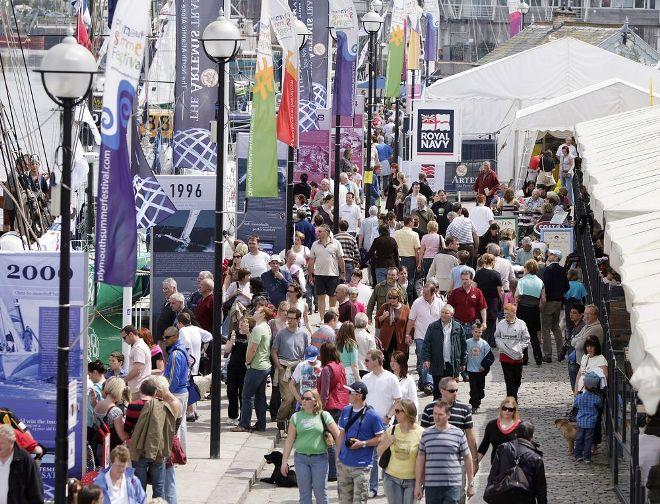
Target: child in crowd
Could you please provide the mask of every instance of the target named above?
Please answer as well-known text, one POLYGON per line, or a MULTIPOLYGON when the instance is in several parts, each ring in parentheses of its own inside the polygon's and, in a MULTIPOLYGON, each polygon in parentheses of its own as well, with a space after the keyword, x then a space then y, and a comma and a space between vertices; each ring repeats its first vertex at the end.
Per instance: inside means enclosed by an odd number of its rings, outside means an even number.
POLYGON ((518 278, 514 278, 509 281, 509 291, 505 292, 503 305, 510 304, 517 304, 515 298, 515 293, 517 288, 518 278))
POLYGON ((500 240, 499 244, 502 253, 502 257, 507 259, 513 261, 515 257, 515 233, 514 229, 509 228, 501 231, 500 236, 500 240))
POLYGON ((472 413, 475 414, 480 406, 481 401, 485 396, 485 377, 494 359, 489 344, 481 338, 483 331, 483 326, 479 320, 472 325, 472 337, 468 339, 466 343, 467 361, 467 370, 469 378, 470 390, 470 397, 469 401, 472 408, 472 413), (486 359, 488 355, 490 360, 486 359))
POLYGON ((126 374, 123 370, 124 360, 124 356, 122 352, 116 351, 111 353, 108 359, 109 368, 105 374, 105 378, 108 379, 112 377, 119 377, 123 378, 126 374))
POLYGON ((585 376, 585 386, 583 392, 577 395, 574 402, 574 407, 578 409, 577 416, 577 426, 578 430, 574 445, 574 456, 575 462, 579 462, 583 460, 586 464, 591 463, 592 448, 598 413, 602 400, 601 396, 596 393, 599 380, 597 376, 595 380, 587 379, 591 377, 585 376))
POLYGON ((585 286, 580 280, 580 272, 576 269, 570 269, 567 274, 567 278, 569 281, 569 290, 564 295, 564 306, 566 325, 566 339, 576 325, 570 320, 570 311, 572 307, 578 304, 585 305, 587 298, 587 292, 585 286))

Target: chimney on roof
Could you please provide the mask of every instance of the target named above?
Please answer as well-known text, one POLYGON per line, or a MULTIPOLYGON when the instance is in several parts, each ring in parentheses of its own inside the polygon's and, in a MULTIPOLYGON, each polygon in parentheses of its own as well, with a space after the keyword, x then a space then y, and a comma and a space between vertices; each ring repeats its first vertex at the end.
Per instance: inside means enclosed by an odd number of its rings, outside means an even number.
POLYGON ((562 5, 553 12, 553 30, 558 30, 562 26, 567 23, 574 23, 576 19, 576 12, 572 10, 570 6, 562 5))

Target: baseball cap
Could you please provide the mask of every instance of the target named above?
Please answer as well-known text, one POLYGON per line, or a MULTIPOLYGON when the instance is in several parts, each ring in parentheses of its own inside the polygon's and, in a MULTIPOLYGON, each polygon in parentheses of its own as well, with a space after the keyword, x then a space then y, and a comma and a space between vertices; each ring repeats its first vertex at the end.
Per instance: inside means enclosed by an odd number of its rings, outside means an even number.
POLYGON ((557 249, 549 249, 548 251, 548 255, 553 255, 557 256, 557 257, 560 261, 562 257, 562 253, 561 250, 557 249))
POLYGON ((280 256, 275 254, 274 254, 270 256, 270 258, 269 263, 275 261, 276 261, 280 264, 283 264, 284 262, 280 256))
POLYGON ((351 392, 359 393, 365 396, 368 394, 368 389, 365 383, 364 383, 360 381, 356 381, 350 385, 344 385, 345 388, 351 392))
POLYGON ((306 347, 304 354, 304 359, 311 362, 316 361, 318 356, 318 348, 315 346, 311 345, 306 347))
POLYGON ((584 385, 592 390, 600 390, 600 378, 598 374, 593 371, 590 371, 585 374, 584 379, 584 385))

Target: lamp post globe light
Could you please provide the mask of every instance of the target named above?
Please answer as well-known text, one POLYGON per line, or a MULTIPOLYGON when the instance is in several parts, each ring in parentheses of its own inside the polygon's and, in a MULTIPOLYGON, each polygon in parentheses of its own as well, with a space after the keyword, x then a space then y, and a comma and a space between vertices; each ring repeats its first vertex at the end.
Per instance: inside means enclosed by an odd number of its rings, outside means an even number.
MULTIPOLYGON (((294 159, 296 148, 289 145, 287 151, 287 170, 286 203, 286 208, 288 213, 285 225, 285 250, 289 250, 293 246, 294 238, 294 227, 292 211, 294 204, 294 170, 295 164, 294 159)), ((312 35, 306 24, 299 19, 295 18, 293 25, 294 32, 295 32, 298 50, 302 51, 312 35)))
MULTIPOLYGON (((60 213, 61 217, 61 239, 59 268, 60 272, 68 272, 70 268, 71 218, 71 189, 73 108, 84 100, 91 90, 94 77, 97 72, 96 60, 89 50, 78 44, 73 36, 73 32, 70 28, 62 41, 47 51, 42 60, 40 68, 36 71, 40 74, 45 91, 54 102, 63 108, 63 129, 61 195, 60 213)), ((66 486, 68 467, 68 455, 69 351, 70 338, 69 315, 70 282, 69 275, 61 273, 59 283, 58 333, 57 354, 57 375, 56 386, 57 394, 56 417, 55 479, 54 502, 66 502, 66 486)))
POLYGON ((238 54, 243 38, 239 29, 234 23, 225 18, 221 9, 219 16, 204 29, 201 40, 205 52, 209 59, 218 65, 218 102, 216 112, 216 186, 215 219, 214 264, 213 315, 212 370, 211 409, 210 458, 219 458, 220 452, 221 372, 220 374, 222 346, 221 336, 222 316, 222 291, 223 231, 224 195, 223 186, 224 170, 225 84, 225 65, 233 59, 238 54))
MULTIPOLYGON (((364 29, 367 33, 369 37, 369 61, 368 84, 367 117, 367 134, 366 157, 366 164, 365 173, 370 171, 373 178, 373 170, 371 164, 372 133, 371 132, 373 116, 374 82, 374 72, 375 40, 375 36, 381 28, 383 21, 380 15, 373 9, 363 15, 361 22, 364 29)), ((371 187, 365 187, 365 217, 369 217, 369 208, 371 205, 371 187)), ((372 2, 372 9, 374 8, 374 2, 372 2)))
POLYGON ((521 29, 524 29, 524 21, 525 15, 529 12, 530 8, 529 4, 527 4, 524 0, 520 3, 519 8, 520 13, 521 11, 521 29))

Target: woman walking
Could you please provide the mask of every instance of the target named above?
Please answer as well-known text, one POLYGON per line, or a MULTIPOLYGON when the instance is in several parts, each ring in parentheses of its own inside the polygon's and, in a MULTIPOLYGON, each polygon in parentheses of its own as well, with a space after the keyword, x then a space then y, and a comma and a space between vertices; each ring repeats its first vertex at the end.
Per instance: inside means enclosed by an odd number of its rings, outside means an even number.
MULTIPOLYGON (((538 263, 533 259, 529 259, 524 266, 524 275, 518 282, 515 295, 517 304, 517 308, 516 313, 517 317, 524 321, 527 326, 528 331, 535 361, 538 367, 542 364, 542 350, 538 338, 538 334, 541 329, 540 307, 545 301, 545 293, 543 281, 537 276, 538 270, 538 263)), ((525 349, 524 356, 524 362, 526 363, 528 359, 528 353, 525 349)))
POLYGON ((390 365, 392 372, 398 379, 401 392, 401 398, 411 401, 414 405, 416 409, 419 409, 419 405, 417 393, 417 388, 413 377, 408 374, 408 354, 400 351, 395 351, 390 358, 390 365))
POLYGON ((388 448, 391 455, 387 466, 384 471, 383 485, 388 504, 414 504, 415 472, 419 443, 424 430, 417 422, 417 408, 413 402, 403 398, 395 408, 395 414, 396 424, 388 429, 377 447, 377 453, 379 460, 388 448))
POLYGON ((384 303, 378 311, 376 318, 376 327, 380 330, 379 337, 385 350, 384 355, 385 359, 384 361, 386 368, 389 368, 390 360, 393 352, 397 350, 402 351, 407 351, 408 347, 405 342, 405 330, 410 311, 409 307, 402 302, 401 290, 393 288, 388 291, 388 302, 384 303))
POLYGON ((227 387, 228 409, 228 423, 233 426, 238 425, 240 410, 242 389, 246 371, 245 361, 249 337, 250 333, 256 324, 253 318, 243 317, 238 321, 238 330, 230 337, 225 345, 225 358, 230 357, 227 366, 227 387))
POLYGON ((288 433, 283 455, 281 474, 286 477, 289 469, 288 462, 291 451, 295 447, 294 461, 297 475, 299 494, 299 502, 303 504, 312 504, 312 492, 317 504, 327 504, 328 449, 325 432, 328 431, 335 441, 339 435, 339 430, 334 420, 330 414, 323 410, 320 397, 316 390, 311 389, 304 392, 301 397, 302 403, 301 410, 293 414, 289 422, 288 433))
POLYGON ((491 464, 499 446, 504 443, 512 440, 516 438, 516 430, 521 420, 516 399, 512 397, 506 397, 501 403, 500 410, 497 418, 488 422, 485 429, 483 437, 477 451, 477 466, 475 469, 475 474, 479 463, 487 453, 490 446, 492 446, 491 455, 491 464))
POLYGON ((341 361, 345 369, 347 386, 359 380, 359 372, 358 363, 359 351, 357 341, 355 335, 355 326, 350 322, 344 322, 338 330, 336 340, 337 349, 339 353, 341 361))

